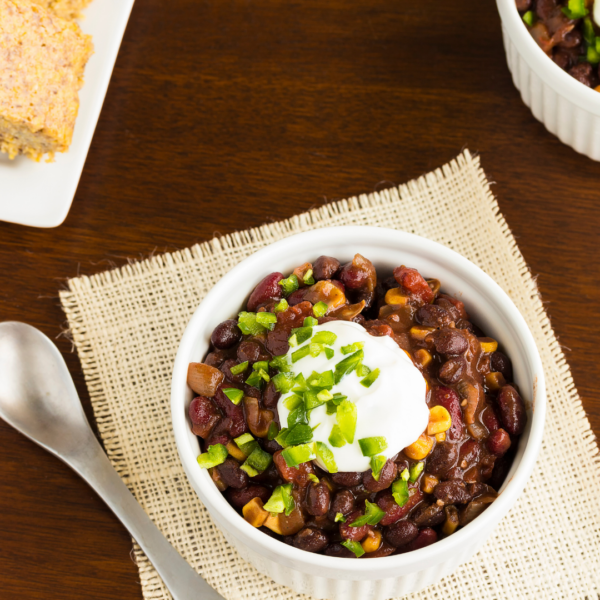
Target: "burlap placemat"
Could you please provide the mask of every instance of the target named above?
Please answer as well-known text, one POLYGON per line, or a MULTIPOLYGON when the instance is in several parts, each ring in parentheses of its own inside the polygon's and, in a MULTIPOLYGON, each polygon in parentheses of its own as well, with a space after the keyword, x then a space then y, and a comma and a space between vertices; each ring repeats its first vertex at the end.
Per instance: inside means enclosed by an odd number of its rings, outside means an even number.
MULTIPOLYGON (((600 488, 600 464, 598 450, 563 354, 546 315, 534 281, 492 195, 478 159, 465 152, 445 167, 400 187, 331 204, 285 221, 238 233, 93 276, 72 279, 60 296, 83 367, 101 437, 112 463, 152 519, 185 558, 227 599, 287 600, 301 597, 255 571, 226 543, 188 483, 179 460, 171 428, 169 405, 171 371, 178 344, 189 318, 208 290, 236 263, 267 244, 301 231, 333 225, 369 225, 406 230, 440 242, 463 254, 494 278, 512 298, 532 330, 541 354, 547 380, 549 406, 543 446, 532 477, 519 501, 475 558, 439 583, 413 596, 421 599, 596 598, 600 590, 600 521, 597 492, 600 488)), ((134 546, 145 599, 166 599, 171 597, 145 556, 134 546)))

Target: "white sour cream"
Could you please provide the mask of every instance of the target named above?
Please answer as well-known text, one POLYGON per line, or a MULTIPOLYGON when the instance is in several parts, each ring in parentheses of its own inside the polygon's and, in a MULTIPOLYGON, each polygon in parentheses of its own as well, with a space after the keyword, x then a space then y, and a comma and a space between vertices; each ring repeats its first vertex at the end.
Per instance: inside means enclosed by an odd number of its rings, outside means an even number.
MULTIPOLYGON (((332 347, 336 354, 329 360, 323 351, 318 357, 306 356, 295 363, 291 363, 291 354, 305 344, 290 348, 287 357, 295 376, 301 373, 308 380, 313 371, 320 373, 330 370, 335 371, 335 365, 348 356, 341 353, 341 347, 362 341, 364 355, 363 364, 373 370, 379 367, 380 375, 368 389, 360 384, 361 377, 354 371, 348 374, 331 390, 332 394, 341 393, 357 405, 357 422, 354 442, 339 448, 332 447, 328 440, 336 420, 336 414, 327 415, 325 404, 310 411, 309 426, 315 427, 313 441, 325 442, 333 454, 339 472, 364 472, 370 468, 370 458, 363 456, 357 440, 364 438, 383 436, 387 441, 387 449, 380 454, 390 458, 415 441, 427 427, 429 413, 426 401, 426 382, 407 354, 388 336, 379 337, 371 336, 360 324, 344 321, 332 321, 313 328, 313 335, 321 331, 331 331, 338 336, 332 347)), ((282 395, 278 403, 278 411, 282 427, 286 427, 289 412, 284 403, 291 393, 282 395)), ((318 465, 325 467, 318 458, 318 465)))
POLYGON ((596 25, 600 26, 600 0, 594 0, 593 9, 592 16, 593 14, 593 19, 596 25))

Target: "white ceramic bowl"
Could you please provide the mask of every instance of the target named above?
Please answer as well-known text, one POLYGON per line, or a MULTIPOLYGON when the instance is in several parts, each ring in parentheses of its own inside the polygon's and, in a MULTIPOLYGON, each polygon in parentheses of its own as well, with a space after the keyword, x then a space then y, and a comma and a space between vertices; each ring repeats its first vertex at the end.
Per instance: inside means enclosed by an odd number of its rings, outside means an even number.
POLYGON ((416 591, 447 575, 476 552, 517 499, 533 469, 542 439, 546 401, 543 371, 537 348, 524 320, 510 299, 493 280, 468 260, 451 250, 434 242, 408 233, 373 227, 336 227, 299 234, 275 243, 244 260, 223 277, 207 295, 193 316, 183 336, 174 365, 171 403, 174 432, 181 460, 190 482, 216 523, 232 546, 259 571, 300 593, 337 600, 380 600, 416 591), (477 519, 451 536, 425 548, 407 554, 367 560, 353 560, 308 553, 278 541, 251 526, 231 507, 212 482, 206 470, 199 469, 196 460, 200 448, 187 416, 187 408, 193 396, 186 383, 187 363, 201 361, 209 348, 210 335, 217 324, 237 314, 255 285, 268 273, 278 271, 288 273, 299 264, 325 254, 348 262, 358 251, 374 263, 379 273, 390 274, 394 267, 403 264, 416 268, 426 276, 441 279, 443 290, 463 299, 469 313, 485 332, 499 341, 513 361, 515 381, 529 401, 528 422, 512 467, 498 499, 477 519))
POLYGON ((509 70, 525 104, 530 108, 534 116, 565 144, 594 160, 600 160, 600 93, 578 82, 552 61, 541 49, 529 33, 516 8, 515 0, 496 0, 502 22, 503 37, 509 70))

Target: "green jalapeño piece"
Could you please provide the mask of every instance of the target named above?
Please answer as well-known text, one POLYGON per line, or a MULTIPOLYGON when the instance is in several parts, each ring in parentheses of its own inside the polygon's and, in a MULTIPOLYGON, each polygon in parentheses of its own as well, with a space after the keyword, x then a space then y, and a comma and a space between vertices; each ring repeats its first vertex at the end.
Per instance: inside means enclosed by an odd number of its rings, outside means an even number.
POLYGON ((278 282, 284 292, 285 296, 288 296, 299 288, 299 284, 297 276, 292 273, 289 277, 283 279, 278 282))
POLYGON ((352 401, 344 400, 337 406, 336 417, 337 423, 342 434, 347 443, 353 444, 356 429, 357 419, 357 407, 352 401))
POLYGON ((386 450, 388 446, 386 438, 382 436, 378 436, 374 437, 371 437, 358 440, 359 445, 364 456, 371 457, 381 453, 382 451, 386 450))
POLYGON ((197 461, 200 467, 208 469, 222 464, 226 459, 228 455, 228 452, 224 445, 220 444, 215 444, 210 446, 206 452, 199 455, 197 461))
POLYGON ((317 318, 322 317, 326 314, 328 309, 328 305, 324 302, 322 301, 318 301, 313 307, 313 313, 317 318))

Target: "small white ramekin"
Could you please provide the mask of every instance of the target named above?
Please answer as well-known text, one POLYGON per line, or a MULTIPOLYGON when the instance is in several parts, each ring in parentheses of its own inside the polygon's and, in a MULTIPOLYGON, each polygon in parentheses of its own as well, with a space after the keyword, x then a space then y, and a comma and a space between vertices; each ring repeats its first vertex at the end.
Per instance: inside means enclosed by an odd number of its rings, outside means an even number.
POLYGON ((335 227, 298 234, 268 246, 243 261, 224 276, 207 295, 192 317, 183 335, 174 366, 171 403, 174 432, 181 460, 190 482, 213 519, 233 547, 259 571, 300 593, 336 600, 380 600, 417 591, 449 574, 477 551, 517 499, 533 469, 541 443, 546 405, 545 386, 541 361, 533 338, 522 316, 509 298, 493 280, 471 262, 444 246, 409 233, 374 227, 335 227), (192 433, 186 410, 193 396, 186 383, 188 362, 201 361, 208 350, 211 333, 216 325, 238 314, 255 285, 268 273, 278 271, 288 273, 300 263, 314 260, 322 254, 333 256, 342 261, 349 261, 357 251, 372 261, 380 274, 389 275, 395 266, 403 264, 416 268, 426 276, 440 279, 444 291, 463 299, 472 318, 489 335, 498 340, 513 361, 515 380, 529 403, 527 425, 510 472, 498 498, 483 514, 451 536, 425 548, 406 554, 381 558, 353 560, 308 553, 274 539, 248 524, 229 504, 217 489, 206 471, 199 468, 196 461, 199 450, 198 440, 192 433))
POLYGON ((529 33, 516 8, 515 0, 496 0, 501 18, 504 44, 509 68, 511 72, 514 84, 521 94, 522 99, 539 121, 565 144, 594 160, 600 160, 600 93, 580 83, 553 62, 541 49, 529 33))

